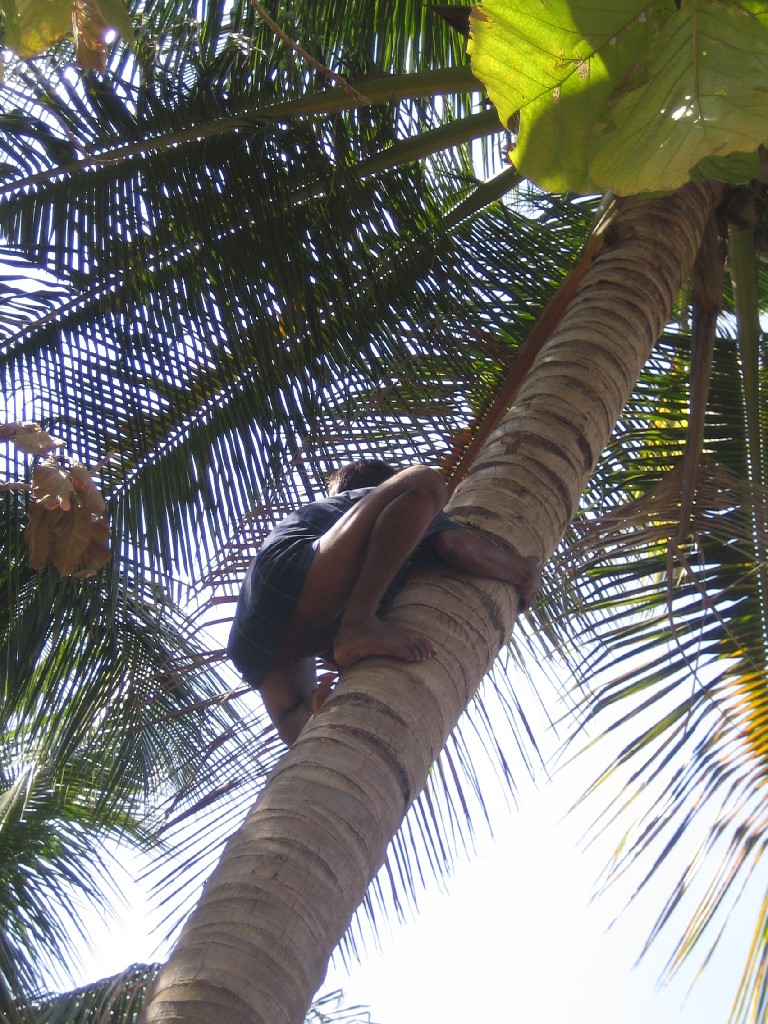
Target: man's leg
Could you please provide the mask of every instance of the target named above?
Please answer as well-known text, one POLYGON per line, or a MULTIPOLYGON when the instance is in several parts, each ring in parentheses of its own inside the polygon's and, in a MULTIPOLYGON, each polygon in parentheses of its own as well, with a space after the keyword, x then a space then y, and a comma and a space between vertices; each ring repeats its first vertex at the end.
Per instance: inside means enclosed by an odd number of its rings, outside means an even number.
MULTIPOLYGON (((259 688, 267 710, 283 740, 291 746, 310 717, 328 697, 329 687, 317 686, 315 655, 327 649, 333 639, 336 662, 343 666, 375 653, 416 662, 435 654, 428 637, 381 621, 376 614, 386 590, 419 542, 432 519, 443 506, 448 488, 440 475, 424 467, 412 467, 387 480, 355 506, 320 539, 293 618, 286 631, 275 669, 259 688)), ((518 586, 524 607, 528 607, 540 583, 539 562, 534 558, 519 558, 469 530, 439 532, 428 541, 438 555, 452 566, 469 573, 499 579, 518 586)))
POLYGON ((289 746, 293 744, 306 723, 314 712, 313 697, 317 687, 315 663, 314 657, 305 657, 294 662, 275 669, 264 678, 259 690, 266 709, 282 740, 289 746))
POLYGON ((391 656, 406 661, 422 661, 435 653, 431 642, 419 633, 384 622, 377 617, 377 610, 388 587, 422 538, 428 525, 447 499, 447 487, 441 475, 425 466, 406 469, 384 482, 352 508, 317 541, 316 552, 296 608, 297 615, 309 628, 320 630, 339 619, 334 641, 334 659, 343 667, 371 655, 391 656))
POLYGON ((419 633, 381 622, 375 614, 388 587, 423 536, 427 526, 445 501, 447 489, 441 476, 427 467, 412 467, 387 480, 353 507, 317 542, 316 552, 293 616, 283 636, 274 667, 259 688, 266 709, 282 740, 292 746, 311 715, 316 712, 330 693, 330 685, 317 682, 315 657, 333 644, 337 663, 344 666, 371 654, 387 655, 410 661, 422 660, 434 654, 430 641, 419 633))

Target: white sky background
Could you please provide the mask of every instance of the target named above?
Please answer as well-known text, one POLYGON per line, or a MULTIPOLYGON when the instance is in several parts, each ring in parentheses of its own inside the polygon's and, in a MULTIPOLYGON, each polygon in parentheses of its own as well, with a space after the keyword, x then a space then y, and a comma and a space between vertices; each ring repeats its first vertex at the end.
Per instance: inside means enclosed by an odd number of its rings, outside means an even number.
MULTIPOLYGON (((620 833, 614 829, 585 851, 582 837, 600 805, 566 814, 610 753, 598 747, 597 753, 560 771, 551 782, 521 783, 521 809, 509 808, 491 785, 493 839, 478 822, 477 855, 462 860, 442 888, 433 880, 419 898, 420 914, 411 914, 406 924, 379 919, 380 953, 371 938, 363 952, 365 958, 348 973, 340 957, 329 972, 325 988, 344 988, 346 1005, 367 1005, 373 1024, 464 1024, 473 1019, 533 1024, 725 1024, 745 960, 757 910, 768 883, 768 863, 757 873, 729 924, 720 950, 689 994, 694 964, 662 990, 656 985, 677 933, 664 937, 638 967, 633 966, 672 881, 691 857, 697 841, 693 835, 671 869, 610 927, 630 892, 627 883, 591 902, 594 885, 620 833)), ((95 924, 91 931, 96 953, 89 955, 76 983, 109 976, 132 963, 164 959, 150 933, 149 908, 141 888, 131 888, 123 923, 95 924)))
MULTIPOLYGON (((383 957, 373 956, 347 979, 334 974, 351 1002, 368 1002, 373 1020, 385 1024, 423 1024, 424 1020, 452 1024, 465 1024, 469 1019, 530 1024, 667 1024, 725 1024, 735 987, 744 962, 752 922, 746 912, 741 926, 733 919, 735 933, 687 999, 691 971, 664 990, 654 990, 664 962, 661 949, 635 970, 633 965, 653 917, 658 887, 651 889, 652 896, 607 930, 621 899, 608 897, 589 904, 593 883, 603 862, 598 856, 578 853, 578 832, 573 823, 559 824, 565 790, 572 789, 565 780, 527 798, 523 812, 507 815, 497 833, 496 842, 483 842, 475 862, 460 866, 447 897, 429 894, 420 917, 385 940, 383 957)), ((759 899, 745 900, 745 909, 757 910, 759 899)))

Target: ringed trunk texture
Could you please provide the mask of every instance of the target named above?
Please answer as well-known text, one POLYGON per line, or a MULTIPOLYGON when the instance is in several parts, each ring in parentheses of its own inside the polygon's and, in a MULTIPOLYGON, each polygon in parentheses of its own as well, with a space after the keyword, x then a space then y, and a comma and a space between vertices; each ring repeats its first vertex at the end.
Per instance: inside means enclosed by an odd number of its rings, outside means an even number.
MULTIPOLYGON (((302 1024, 312 997, 323 981, 330 955, 345 932, 411 802, 424 787, 428 771, 508 636, 516 618, 517 592, 502 584, 430 569, 405 587, 390 615, 430 635, 439 653, 427 663, 413 665, 373 658, 346 671, 335 693, 278 765, 241 830, 230 840, 154 989, 145 1012, 145 1024, 302 1024)), ((702 182, 661 200, 625 200, 605 247, 523 385, 515 405, 496 429, 451 503, 450 512, 522 554, 548 558, 560 542, 596 462, 671 311, 673 301, 693 263, 705 225, 720 197, 720 186, 702 182)))

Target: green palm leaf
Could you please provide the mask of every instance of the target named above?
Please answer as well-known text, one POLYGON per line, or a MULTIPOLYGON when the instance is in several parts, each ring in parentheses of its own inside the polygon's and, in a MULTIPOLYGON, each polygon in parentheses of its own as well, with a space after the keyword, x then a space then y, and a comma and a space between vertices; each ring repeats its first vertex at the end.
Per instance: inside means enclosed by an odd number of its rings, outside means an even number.
MULTIPOLYGON (((760 486, 750 483, 742 369, 735 343, 725 329, 717 342, 699 475, 688 536, 678 538, 683 492, 682 458, 686 445, 688 356, 684 335, 670 336, 658 351, 595 475, 563 566, 572 582, 563 626, 553 626, 561 647, 568 650, 582 688, 583 718, 612 734, 629 737, 600 783, 627 772, 630 782, 597 823, 626 829, 608 880, 642 872, 638 895, 667 861, 683 837, 700 829, 701 847, 674 886, 647 942, 676 926, 674 912, 682 904, 690 915, 668 964, 672 972, 691 954, 716 945, 731 905, 758 864, 764 848, 764 821, 758 797, 766 772, 765 697, 766 656, 762 582, 767 536, 754 510, 764 508, 765 496, 760 486), (692 889, 702 894, 695 905, 686 894, 692 889)), ((734 1020, 753 1020, 766 991, 760 971, 762 916, 758 915, 753 949, 734 1012, 734 1020)))
MULTIPOLYGON (((197 631, 205 616, 225 618, 241 571, 264 528, 286 509, 322 491, 324 473, 349 453, 439 463, 461 444, 585 235, 591 205, 515 192, 514 171, 479 182, 477 166, 498 170, 504 145, 467 72, 461 36, 413 0, 366 3, 316 1, 269 14, 327 73, 304 60, 245 3, 205 3, 182 11, 158 2, 136 7, 137 46, 114 51, 106 77, 58 66, 12 66, 2 100, 3 155, 0 227, 10 255, 0 310, 0 375, 9 419, 35 418, 66 438, 70 450, 100 470, 115 542, 115 565, 84 585, 29 571, 19 542, 25 502, 6 493, 2 639, 9 657, 7 739, 51 754, 51 790, 72 771, 95 799, 88 827, 118 830, 142 808, 154 826, 164 808, 169 846, 194 816, 203 823, 195 837, 179 843, 180 865, 159 863, 171 928, 207 864, 199 846, 212 850, 261 782, 261 772, 239 760, 245 730, 263 773, 277 753, 247 695, 239 704, 221 664, 221 640, 204 641, 197 631)), ((642 796, 662 789, 667 801, 646 810, 624 864, 649 855, 651 876, 700 807, 713 807, 712 849, 725 851, 679 952, 696 943, 761 849, 759 814, 745 824, 736 800, 761 783, 765 754, 762 699, 765 658, 763 535, 752 514, 765 479, 757 438, 764 376, 761 357, 752 360, 758 413, 745 413, 737 348, 725 330, 716 347, 702 467, 689 538, 679 542, 680 473, 689 416, 690 344, 682 320, 659 345, 595 474, 563 568, 550 570, 537 615, 537 643, 551 642, 572 655, 588 640, 584 660, 572 659, 585 691, 584 716, 633 730, 621 756, 642 796), (599 693, 586 689, 592 673, 602 673, 599 693)), ((367 905, 374 920, 389 885, 398 904, 414 896, 423 867, 443 872, 485 811, 476 772, 458 735, 393 850, 388 875, 367 905)), ((497 712, 481 701, 469 719, 510 785, 519 770, 498 739, 497 712)), ((523 767, 536 757, 523 700, 498 685, 523 767)), ((742 1002, 765 1000, 756 974, 747 974, 742 1002)), ((684 877, 658 918, 665 925, 690 878, 684 877)), ((28 467, 10 457, 3 476, 23 480, 28 467)), ((758 940, 749 971, 758 972, 764 954, 758 940)), ((762 271, 752 312, 766 293, 762 271)))
MULTIPOLYGON (((5 187, 0 196, 0 227, 27 286, 10 288, 2 298, 0 367, 8 419, 35 418, 66 438, 68 449, 99 471, 115 545, 115 565, 83 584, 28 572, 20 540, 25 505, 18 493, 8 499, 6 524, 13 568, 4 583, 13 698, 36 740, 56 755, 51 768, 64 771, 72 758, 97 767, 105 829, 121 827, 116 812, 149 814, 142 836, 167 813, 165 840, 183 864, 172 869, 155 849, 172 929, 227 827, 234 824, 277 754, 257 712, 230 699, 218 651, 176 607, 216 578, 214 555, 256 504, 292 504, 352 447, 398 458, 438 461, 470 419, 550 291, 549 279, 584 234, 583 213, 565 205, 565 221, 542 199, 539 224, 511 206, 477 211, 511 185, 508 174, 487 186, 477 180, 470 144, 492 129, 487 114, 470 115, 467 74, 457 66, 455 38, 436 18, 432 27, 436 73, 395 80, 379 76, 412 71, 409 41, 356 50, 337 46, 325 29, 369 31, 369 16, 381 26, 414 15, 408 4, 319 4, 296 32, 302 45, 335 70, 358 78, 372 96, 399 95, 396 105, 362 104, 343 88, 328 89, 255 19, 249 6, 205 6, 198 26, 155 7, 146 9, 134 53, 116 52, 106 78, 51 67, 43 78, 24 64, 12 69, 3 98, 5 187), (193 814, 200 825, 194 838, 175 844, 193 814), (313 24, 331 42, 323 50, 312 47, 313 24)), ((460 786, 476 789, 472 766, 458 739, 416 814, 434 871, 450 865, 452 840, 472 821, 460 786)), ((397 899, 412 894, 424 847, 406 836, 393 855, 397 899)), ((3 476, 24 480, 28 467, 11 455, 3 476)), ((231 591, 232 565, 222 571, 231 591)))

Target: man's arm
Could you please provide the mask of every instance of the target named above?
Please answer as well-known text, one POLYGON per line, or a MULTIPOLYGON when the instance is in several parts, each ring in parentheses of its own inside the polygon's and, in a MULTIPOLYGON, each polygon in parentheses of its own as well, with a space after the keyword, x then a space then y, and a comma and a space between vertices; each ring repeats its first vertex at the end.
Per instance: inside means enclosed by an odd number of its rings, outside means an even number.
POLYGON ((443 530, 428 538, 426 542, 441 559, 454 568, 472 575, 496 579, 515 585, 519 589, 521 600, 521 611, 529 608, 540 586, 541 580, 540 561, 534 557, 516 557, 468 527, 462 530, 443 530))

